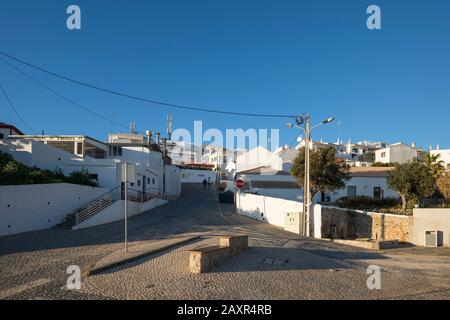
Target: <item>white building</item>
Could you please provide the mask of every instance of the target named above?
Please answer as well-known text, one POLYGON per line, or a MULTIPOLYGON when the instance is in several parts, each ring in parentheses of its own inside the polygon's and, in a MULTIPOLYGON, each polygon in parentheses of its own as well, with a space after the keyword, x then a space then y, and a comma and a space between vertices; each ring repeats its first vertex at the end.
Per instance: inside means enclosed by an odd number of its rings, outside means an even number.
POLYGON ((208 182, 209 181, 215 185, 216 184, 217 174, 215 171, 209 170, 193 169, 185 168, 181 168, 181 183, 202 183, 205 178, 208 182))
POLYGON ((24 133, 22 132, 17 128, 13 125, 1 122, 0 123, 0 139, 5 139, 9 137, 9 136, 18 135, 23 135, 24 133))
POLYGON ((173 164, 179 165, 194 164, 198 164, 202 163, 202 146, 197 146, 191 143, 183 141, 166 141, 167 155, 171 159, 173 164))
POLYGON ((245 192, 278 198, 287 200, 302 201, 303 197, 303 192, 297 184, 294 177, 290 173, 285 171, 275 170, 271 167, 265 167, 263 166, 258 168, 242 171, 237 174, 237 179, 242 179, 245 183, 245 185, 241 192, 245 192))
POLYGON ((414 159, 418 159, 421 155, 421 151, 413 145, 411 146, 400 142, 398 143, 392 144, 385 148, 381 149, 375 151, 375 162, 386 163, 397 163, 402 164, 414 159))
POLYGON ((440 156, 438 160, 439 161, 443 161, 443 164, 446 169, 446 170, 450 170, 450 149, 445 149, 439 150, 441 149, 438 149, 434 150, 430 150, 430 154, 434 156, 434 155, 438 155, 440 156))
POLYGON ((334 202, 338 199, 344 197, 366 196, 378 199, 389 198, 398 198, 397 192, 389 188, 387 184, 388 173, 394 169, 393 167, 350 167, 350 179, 346 184, 345 188, 325 195, 327 201, 334 202))
POLYGON ((67 175, 74 171, 87 170, 102 188, 112 189, 120 185, 119 167, 122 162, 134 163, 136 167, 136 182, 129 185, 135 191, 162 197, 174 198, 179 195, 179 184, 181 183, 180 170, 174 166, 171 166, 158 147, 154 150, 152 143, 149 147, 146 143, 105 143, 83 135, 73 136, 12 136, 8 139, 0 140, 0 150, 9 153, 18 161, 28 166, 51 170, 60 170, 67 175), (165 176, 165 170, 172 172, 178 172, 178 177, 172 174, 170 183, 165 176), (172 186, 170 190, 166 190, 166 185, 172 186))
POLYGON ((261 146, 252 149, 247 152, 241 154, 236 157, 236 171, 239 172, 261 167, 266 167, 271 168, 275 171, 281 171, 283 168, 283 159, 278 155, 272 152, 261 146))

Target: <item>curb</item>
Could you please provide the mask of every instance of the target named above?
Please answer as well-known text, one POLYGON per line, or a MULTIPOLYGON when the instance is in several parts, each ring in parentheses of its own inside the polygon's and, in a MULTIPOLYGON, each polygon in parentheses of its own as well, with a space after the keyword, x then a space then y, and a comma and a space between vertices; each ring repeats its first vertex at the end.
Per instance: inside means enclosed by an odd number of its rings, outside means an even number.
POLYGON ((146 256, 156 254, 178 246, 184 244, 200 239, 203 236, 192 236, 194 237, 183 238, 183 239, 167 245, 162 247, 143 252, 129 257, 125 257, 124 259, 117 261, 104 265, 95 268, 96 263, 91 264, 85 267, 82 273, 84 277, 88 277, 92 275, 97 274, 106 270, 137 260, 146 256))

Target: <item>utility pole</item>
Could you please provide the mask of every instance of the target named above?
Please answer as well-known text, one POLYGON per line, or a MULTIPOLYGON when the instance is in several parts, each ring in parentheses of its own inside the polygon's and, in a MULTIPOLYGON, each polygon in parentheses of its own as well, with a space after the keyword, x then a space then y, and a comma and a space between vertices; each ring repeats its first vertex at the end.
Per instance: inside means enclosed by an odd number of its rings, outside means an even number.
POLYGON ((125 173, 124 192, 125 199, 124 200, 124 224, 125 228, 124 232, 125 252, 126 253, 128 253, 128 244, 127 239, 128 237, 127 230, 127 192, 128 174, 127 170, 128 164, 126 161, 124 167, 125 173))
MULTIPOLYGON (((287 123, 288 128, 294 128, 302 129, 305 134, 305 159, 304 180, 303 193, 304 191, 303 200, 303 210, 305 217, 303 229, 302 235, 306 236, 310 236, 309 220, 310 222, 310 207, 312 202, 310 188, 310 156, 311 134, 311 130, 318 127, 331 122, 334 121, 334 117, 331 117, 312 127, 310 127, 310 120, 309 113, 307 113, 296 117, 295 122, 296 120, 297 125, 291 123, 287 123)), ((300 226, 300 220, 299 222, 299 228, 300 226)))
POLYGON ((309 226, 310 204, 311 200, 310 193, 310 128, 309 115, 307 112, 305 115, 305 166, 304 189, 303 206, 304 217, 303 236, 309 236, 309 226))

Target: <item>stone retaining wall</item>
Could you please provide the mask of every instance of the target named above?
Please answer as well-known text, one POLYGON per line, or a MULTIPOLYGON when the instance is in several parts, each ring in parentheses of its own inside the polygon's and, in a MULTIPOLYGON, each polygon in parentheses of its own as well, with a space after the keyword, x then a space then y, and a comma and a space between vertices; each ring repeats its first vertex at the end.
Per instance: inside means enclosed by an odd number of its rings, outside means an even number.
POLYGON ((333 238, 337 239, 352 238, 367 238, 381 240, 398 240, 402 242, 411 242, 412 216, 407 216, 388 214, 369 212, 316 205, 314 208, 314 236, 317 238, 333 238))

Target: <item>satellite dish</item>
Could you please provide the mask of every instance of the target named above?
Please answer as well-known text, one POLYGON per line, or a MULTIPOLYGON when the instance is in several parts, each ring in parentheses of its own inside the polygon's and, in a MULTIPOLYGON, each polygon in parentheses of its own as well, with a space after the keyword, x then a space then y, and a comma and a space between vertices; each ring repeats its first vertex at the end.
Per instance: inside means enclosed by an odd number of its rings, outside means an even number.
POLYGON ((297 139, 297 142, 301 143, 299 142, 303 141, 303 137, 302 136, 298 136, 300 137, 297 137, 296 141, 297 139))

